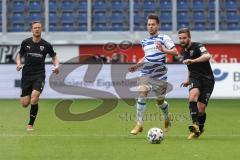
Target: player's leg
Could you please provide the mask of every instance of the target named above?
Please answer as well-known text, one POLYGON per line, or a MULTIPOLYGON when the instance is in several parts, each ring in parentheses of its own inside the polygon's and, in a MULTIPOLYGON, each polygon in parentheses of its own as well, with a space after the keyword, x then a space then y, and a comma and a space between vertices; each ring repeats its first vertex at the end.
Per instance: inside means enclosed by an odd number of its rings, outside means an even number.
POLYGON ((27 128, 27 130, 33 130, 33 126, 36 118, 37 117, 38 109, 38 104, 39 98, 44 86, 44 79, 40 79, 36 80, 33 84, 33 90, 31 96, 31 102, 30 117, 29 122, 27 128))
POLYGON ((203 85, 201 89, 199 98, 198 99, 198 108, 199 112, 198 116, 199 124, 200 133, 203 133, 204 131, 204 126, 206 119, 206 107, 208 104, 208 102, 209 100, 214 87, 214 81, 208 80, 203 80, 203 85))
POLYGON ((23 77, 22 76, 21 83, 21 93, 20 104, 23 105, 21 106, 25 108, 29 106, 31 98, 30 98, 32 90, 32 81, 29 80, 23 77))
POLYGON ((29 106, 31 98, 30 99, 30 95, 28 95, 20 98, 20 102, 23 108, 24 107, 25 108, 29 106))
POLYGON ((143 128, 143 120, 144 114, 146 107, 146 99, 148 94, 149 88, 147 85, 140 85, 138 88, 139 93, 139 97, 138 97, 136 105, 137 111, 137 122, 136 126, 132 129, 130 133, 135 135, 139 133, 140 132, 142 132, 143 128))
POLYGON ((156 97, 157 105, 162 112, 164 117, 164 130, 166 133, 169 129, 171 125, 170 121, 169 106, 169 105, 165 99, 166 92, 167 88, 167 82, 164 82, 160 83, 156 85, 156 84, 151 87, 154 89, 152 89, 156 97))
POLYGON ((192 139, 199 135, 200 130, 199 132, 198 119, 198 108, 197 104, 200 93, 200 91, 199 89, 201 85, 199 80, 195 79, 190 79, 191 85, 190 84, 189 99, 189 109, 192 120, 192 125, 189 126, 190 134, 188 137, 188 139, 192 139))
POLYGON ((198 102, 197 106, 198 105, 199 114, 198 115, 199 127, 200 133, 203 133, 204 131, 204 126, 206 119, 206 114, 205 110, 206 108, 206 104, 202 103, 203 102, 198 102))

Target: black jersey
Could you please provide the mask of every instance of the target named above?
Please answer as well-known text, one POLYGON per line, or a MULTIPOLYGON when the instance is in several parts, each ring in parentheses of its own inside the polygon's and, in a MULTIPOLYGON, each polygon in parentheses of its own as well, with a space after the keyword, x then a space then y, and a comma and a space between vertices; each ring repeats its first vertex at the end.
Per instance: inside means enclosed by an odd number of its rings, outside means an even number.
MULTIPOLYGON (((207 61, 208 62, 203 62, 195 63, 187 65, 188 69, 190 73, 190 78, 201 78, 203 77, 209 79, 214 80, 214 78, 210 63, 207 61)), ((190 47, 191 48, 187 49, 183 48, 181 52, 182 53, 184 61, 186 59, 195 59, 199 57, 203 54, 207 52, 207 50, 204 46, 203 44, 199 43, 193 42, 190 47)))
POLYGON ((38 43, 34 43, 31 37, 26 39, 21 42, 21 47, 19 52, 20 56, 24 58, 24 66, 22 72, 22 76, 28 76, 26 77, 32 76, 36 76, 40 75, 41 76, 45 76, 45 59, 47 54, 51 55, 50 56, 50 57, 54 57, 56 54, 53 49, 52 45, 43 39, 41 39, 38 43))

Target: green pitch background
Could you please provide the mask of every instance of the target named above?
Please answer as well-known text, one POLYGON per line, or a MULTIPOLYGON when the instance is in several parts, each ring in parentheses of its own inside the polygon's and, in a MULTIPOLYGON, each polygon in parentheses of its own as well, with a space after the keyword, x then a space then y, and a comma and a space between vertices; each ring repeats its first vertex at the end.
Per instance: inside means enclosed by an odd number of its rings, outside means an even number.
MULTIPOLYGON (((162 128, 163 123, 153 100, 149 100, 147 104, 146 121, 144 124, 144 132, 136 136, 130 135, 129 132, 135 124, 134 120, 136 115, 135 107, 130 106, 119 100, 118 107, 111 112, 98 118, 89 121, 81 122, 75 122, 63 121, 56 117, 54 110, 58 100, 41 100, 39 104, 40 106, 39 113, 35 125, 35 130, 32 132, 26 132, 26 125, 28 121, 29 108, 25 109, 20 107, 18 100, 0 100, 0 160, 66 160, 104 160, 131 160, 157 160, 161 159, 168 160, 187 160, 191 159, 198 160, 206 159, 213 160, 235 160, 240 158, 240 100, 211 100, 207 109, 207 118, 205 132, 198 140, 186 140, 188 133, 187 127, 190 123, 188 112, 187 100, 177 100, 171 99, 167 101, 170 103, 173 119, 171 131, 165 134, 164 141, 160 144, 149 144, 146 139, 146 135, 149 128, 154 127, 158 127, 162 128)), ((75 100, 70 111, 74 113, 78 113, 90 110, 100 102, 97 100, 75 100)))

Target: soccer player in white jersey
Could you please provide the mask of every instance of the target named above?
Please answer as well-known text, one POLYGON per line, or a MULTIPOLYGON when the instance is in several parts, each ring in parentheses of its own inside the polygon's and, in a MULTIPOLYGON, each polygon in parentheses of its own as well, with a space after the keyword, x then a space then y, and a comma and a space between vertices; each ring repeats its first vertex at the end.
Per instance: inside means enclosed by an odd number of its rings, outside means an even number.
POLYGON ((167 69, 165 65, 166 54, 177 56, 178 52, 173 42, 169 36, 162 34, 158 33, 160 23, 159 16, 150 14, 147 18, 147 29, 149 33, 150 37, 145 39, 141 41, 143 52, 144 50, 144 57, 140 59, 138 63, 130 67, 128 71, 132 72, 136 71, 138 68, 142 67, 139 80, 139 86, 138 88, 139 96, 137 99, 137 123, 135 127, 131 130, 131 134, 136 135, 143 130, 143 120, 144 114, 146 107, 146 99, 149 91, 153 91, 155 94, 157 102, 157 105, 161 111, 162 110, 164 117, 164 131, 168 131, 171 124, 169 114, 169 104, 165 101, 165 97, 167 86, 167 69))

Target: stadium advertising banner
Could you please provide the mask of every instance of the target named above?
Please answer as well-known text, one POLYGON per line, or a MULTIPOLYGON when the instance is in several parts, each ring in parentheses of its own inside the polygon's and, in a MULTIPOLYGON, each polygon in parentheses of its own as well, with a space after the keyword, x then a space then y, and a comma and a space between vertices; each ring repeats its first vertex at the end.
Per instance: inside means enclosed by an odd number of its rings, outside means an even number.
MULTIPOLYGON (((128 66, 123 64, 109 65, 108 64, 99 66, 95 65, 86 65, 69 64, 61 66, 61 74, 56 76, 51 74, 51 69, 52 65, 47 65, 46 70, 47 71, 46 78, 46 83, 41 98, 51 98, 56 99, 61 98, 65 99, 72 98, 134 98, 138 95, 136 91, 137 85, 136 80, 138 76, 138 72, 132 73, 128 73, 127 68, 128 66)), ((240 64, 212 64, 216 81, 212 97, 215 98, 240 98, 240 64)), ((16 71, 15 66, 6 64, 0 66, 0 98, 19 98, 20 92, 20 83, 21 73, 16 71)), ((168 65, 168 79, 170 88, 167 94, 167 98, 188 98, 188 88, 179 87, 180 85, 187 75, 187 69, 185 65, 176 64, 168 65)), ((151 93, 150 96, 154 96, 151 93)))
MULTIPOLYGON (((125 58, 123 61, 126 62, 135 62, 139 60, 143 55, 144 54, 143 52, 140 44, 136 44, 132 45, 131 43, 127 41, 121 43, 123 44, 108 43, 104 45, 80 45, 79 49, 79 53, 82 55, 86 54, 99 55, 103 55, 110 59, 111 61, 112 56, 116 54, 123 54, 125 58)), ((205 46, 212 55, 211 63, 240 63, 240 45, 238 44, 206 44, 205 46)), ((172 56, 168 55, 167 59, 168 63, 179 63, 179 61, 178 60, 173 58, 172 56)), ((179 45, 176 45, 177 48, 180 53, 181 49, 179 45)))
MULTIPOLYGON (((20 46, 18 45, 0 45, 0 63, 15 63, 16 56, 19 50, 20 50, 20 46)), ((70 59, 79 55, 79 50, 77 45, 73 46, 53 46, 53 47, 59 58, 60 62, 62 62, 62 63, 69 59, 70 59)), ((46 60, 46 62, 51 62, 51 58, 49 57, 47 57, 46 60)))

